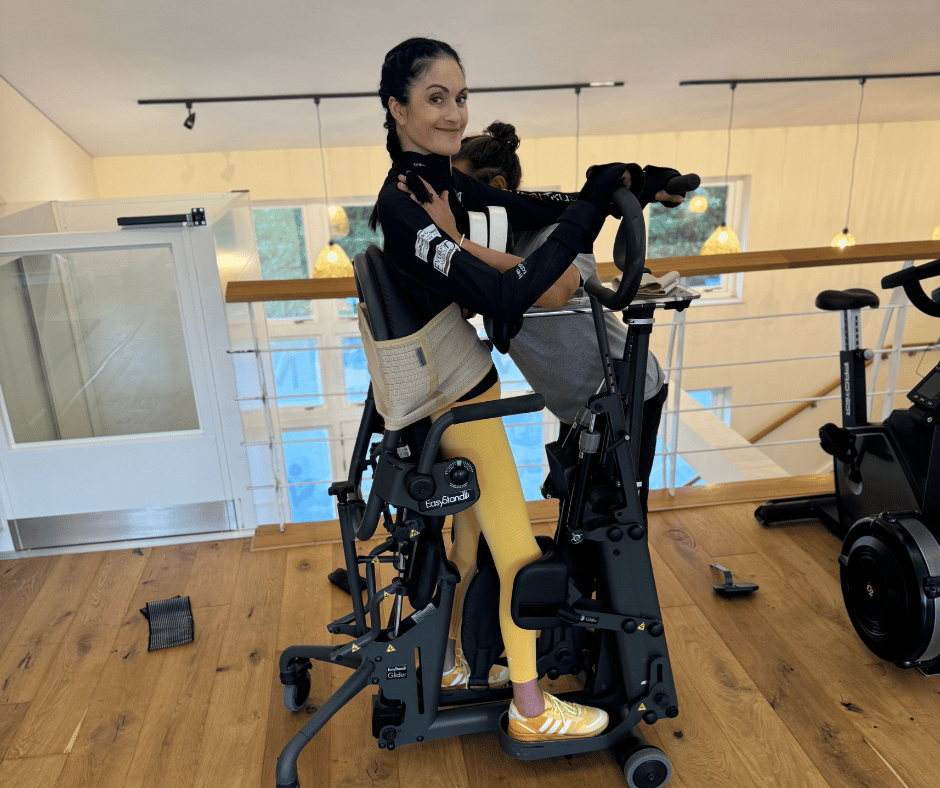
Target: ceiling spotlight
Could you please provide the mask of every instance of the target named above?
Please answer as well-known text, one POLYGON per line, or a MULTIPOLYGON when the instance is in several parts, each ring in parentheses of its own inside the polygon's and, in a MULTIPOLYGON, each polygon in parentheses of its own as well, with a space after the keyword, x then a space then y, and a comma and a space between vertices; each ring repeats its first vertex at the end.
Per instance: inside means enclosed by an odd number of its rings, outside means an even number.
POLYGON ((184 126, 189 129, 193 128, 195 121, 195 114, 192 108, 192 102, 187 102, 186 107, 189 112, 188 116, 184 122, 184 126))

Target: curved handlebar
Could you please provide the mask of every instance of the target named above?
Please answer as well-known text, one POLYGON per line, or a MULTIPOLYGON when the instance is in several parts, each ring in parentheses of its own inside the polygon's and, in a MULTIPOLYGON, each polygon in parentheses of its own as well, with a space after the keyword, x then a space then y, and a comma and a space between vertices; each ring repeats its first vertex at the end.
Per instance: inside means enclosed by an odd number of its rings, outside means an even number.
POLYGON ((688 192, 696 190, 701 184, 701 179, 697 174, 693 173, 683 175, 675 176, 666 183, 665 192, 672 194, 684 194, 688 192))
POLYGON ((430 475, 437 456, 438 447, 444 431, 451 425, 497 417, 541 411, 544 407, 544 398, 539 392, 525 395, 486 402, 455 407, 436 420, 427 434, 416 472, 420 475, 430 475))
MULTIPOLYGON (((623 187, 614 193, 613 201, 623 217, 615 239, 613 253, 615 266, 623 272, 617 292, 611 290, 595 280, 589 280, 584 283, 585 290, 607 308, 614 311, 622 311, 631 303, 639 289, 645 264, 646 248, 646 234, 642 209, 636 197, 623 187)), ((664 190, 673 194, 691 192, 700 186, 702 180, 696 173, 673 176, 667 183, 664 190)))
POLYGON ((932 300, 923 289, 921 281, 940 274, 940 259, 918 266, 913 266, 885 276, 881 281, 882 288, 889 289, 902 286, 911 303, 921 311, 931 316, 940 317, 940 304, 932 300))
POLYGON ((613 252, 615 265, 623 272, 617 292, 611 290, 595 280, 586 280, 584 289, 608 309, 618 311, 626 309, 638 291, 645 263, 646 243, 645 225, 641 208, 636 196, 624 187, 614 192, 613 201, 623 217, 616 235, 613 252))

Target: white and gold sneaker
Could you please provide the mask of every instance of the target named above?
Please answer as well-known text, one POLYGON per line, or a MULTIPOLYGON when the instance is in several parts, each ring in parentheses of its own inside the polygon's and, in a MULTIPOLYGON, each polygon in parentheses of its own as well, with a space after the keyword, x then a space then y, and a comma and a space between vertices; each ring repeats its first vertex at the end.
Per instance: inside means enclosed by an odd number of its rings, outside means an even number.
POLYGON ((563 701, 548 693, 543 692, 545 707, 543 713, 535 717, 526 717, 520 714, 514 704, 510 703, 508 731, 509 735, 515 739, 523 741, 542 741, 593 737, 601 733, 606 728, 608 721, 608 714, 600 709, 563 701))
MULTIPOLYGON (((470 676, 470 667, 459 648, 456 653, 455 666, 443 674, 441 684, 441 690, 461 690, 468 689, 468 683, 470 676)), ((509 683, 510 677, 508 668, 501 665, 495 664, 491 667, 488 677, 488 683, 490 690, 502 687, 509 683)))

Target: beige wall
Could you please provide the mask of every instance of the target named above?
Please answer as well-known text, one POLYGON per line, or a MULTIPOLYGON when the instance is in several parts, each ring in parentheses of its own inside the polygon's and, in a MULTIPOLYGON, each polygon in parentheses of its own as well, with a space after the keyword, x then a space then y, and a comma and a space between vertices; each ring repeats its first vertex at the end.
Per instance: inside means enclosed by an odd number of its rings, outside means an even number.
MULTIPOLYGON (((825 245, 844 226, 851 163, 856 133, 855 125, 734 130, 729 174, 751 176, 748 248, 752 250, 825 245)), ((940 123, 862 124, 853 192, 851 228, 861 243, 924 238, 938 221, 934 185, 940 172, 940 123)), ((317 198, 324 194, 319 152, 312 148, 303 150, 238 152, 128 157, 98 157, 93 162, 101 198, 169 194, 202 193, 247 189, 255 200, 317 198)), ((625 159, 669 165, 706 176, 724 176, 728 140, 724 131, 581 138, 579 160, 584 163, 625 159)), ((383 147, 330 149, 325 151, 330 197, 358 197, 375 195, 388 168, 388 158, 383 147)), ((574 189, 574 142, 572 138, 526 140, 520 149, 525 185, 574 189)))
POLYGON ((0 77, 0 203, 24 203, 63 200, 95 199, 99 196, 92 163, 92 157, 50 121, 4 80, 0 77))

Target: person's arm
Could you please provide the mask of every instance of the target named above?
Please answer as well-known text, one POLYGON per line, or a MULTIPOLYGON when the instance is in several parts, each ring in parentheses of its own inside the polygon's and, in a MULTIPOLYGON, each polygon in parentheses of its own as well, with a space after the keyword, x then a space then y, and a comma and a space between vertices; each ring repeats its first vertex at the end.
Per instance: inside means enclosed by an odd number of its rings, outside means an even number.
POLYGON ((408 194, 391 185, 380 194, 378 208, 385 237, 385 256, 404 272, 433 290, 468 309, 501 322, 514 322, 545 293, 570 266, 579 247, 591 244, 592 214, 583 207, 564 221, 551 239, 524 261, 514 256, 497 253, 496 260, 506 271, 490 266, 459 245, 460 233, 453 239, 454 227, 441 228, 432 220, 427 211, 408 194))
MULTIPOLYGON (((449 205, 447 190, 439 195, 426 183, 430 196, 430 202, 421 204, 435 224, 439 228, 462 249, 493 268, 504 273, 524 262, 525 258, 486 247, 473 242, 458 232, 455 219, 449 205)), ((536 301, 537 305, 556 308, 562 306, 568 301, 580 284, 580 275, 576 266, 571 264, 536 301)))

